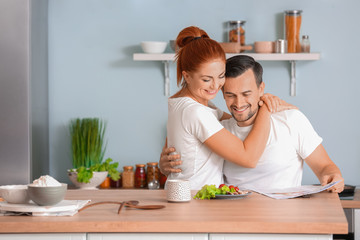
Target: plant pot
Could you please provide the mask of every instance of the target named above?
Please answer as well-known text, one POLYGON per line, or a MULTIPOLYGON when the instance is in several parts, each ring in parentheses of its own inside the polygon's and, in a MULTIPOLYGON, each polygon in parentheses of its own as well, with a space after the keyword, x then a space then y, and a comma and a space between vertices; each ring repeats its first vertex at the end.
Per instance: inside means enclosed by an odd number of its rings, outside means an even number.
POLYGON ((101 172, 93 172, 93 177, 91 178, 89 183, 82 183, 77 181, 77 172, 75 172, 68 170, 68 174, 69 178, 74 185, 78 188, 83 189, 97 189, 97 188, 106 178, 108 174, 108 172, 107 171, 101 172))

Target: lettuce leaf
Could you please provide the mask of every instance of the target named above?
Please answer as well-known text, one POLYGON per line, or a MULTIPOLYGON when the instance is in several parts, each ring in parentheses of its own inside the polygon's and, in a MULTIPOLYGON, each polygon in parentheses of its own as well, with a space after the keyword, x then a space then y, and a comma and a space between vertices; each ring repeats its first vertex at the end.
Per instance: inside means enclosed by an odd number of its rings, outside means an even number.
POLYGON ((201 190, 198 191, 194 197, 194 199, 208 199, 215 198, 215 195, 219 195, 226 194, 227 191, 230 191, 229 187, 227 186, 226 185, 221 188, 218 188, 214 185, 204 185, 201 190))

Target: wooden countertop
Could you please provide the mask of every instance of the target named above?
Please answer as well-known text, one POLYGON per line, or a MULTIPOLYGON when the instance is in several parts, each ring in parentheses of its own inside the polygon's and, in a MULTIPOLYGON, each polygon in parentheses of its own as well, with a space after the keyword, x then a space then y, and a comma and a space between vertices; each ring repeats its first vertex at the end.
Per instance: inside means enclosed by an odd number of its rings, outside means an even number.
POLYGON ((138 200, 142 204, 163 204, 167 208, 155 210, 123 209, 120 215, 117 214, 118 205, 100 205, 89 208, 71 217, 43 217, 21 216, 0 216, 0 233, 69 232, 179 232, 202 233, 299 233, 322 234, 346 234, 348 230, 347 222, 338 195, 334 193, 323 192, 313 195, 309 198, 300 198, 284 200, 276 200, 254 193, 242 199, 232 200, 192 200, 188 203, 167 203, 166 198, 166 192, 161 190, 68 190, 65 199, 82 200, 90 199, 94 202, 109 200, 115 201, 138 200))
POLYGON ((360 189, 357 189, 356 187, 355 192, 353 200, 341 200, 342 207, 345 208, 360 208, 360 189))

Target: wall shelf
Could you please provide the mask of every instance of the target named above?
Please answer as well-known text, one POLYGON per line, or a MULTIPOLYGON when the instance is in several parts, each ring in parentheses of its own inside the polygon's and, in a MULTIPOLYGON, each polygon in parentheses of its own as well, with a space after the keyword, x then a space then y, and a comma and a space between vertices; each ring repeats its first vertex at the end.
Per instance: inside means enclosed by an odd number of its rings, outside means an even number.
MULTIPOLYGON (((247 55, 252 57, 258 61, 290 61, 290 69, 291 73, 290 80, 290 96, 296 96, 296 61, 312 61, 320 59, 320 53, 286 53, 282 54, 276 53, 267 54, 253 53, 245 53, 242 55, 247 55)), ((140 53, 133 54, 133 61, 161 61, 164 63, 165 83, 164 81, 165 89, 165 95, 169 96, 170 83, 169 72, 169 63, 175 61, 175 53, 152 54, 140 53)), ((226 57, 229 58, 236 55, 241 55, 239 54, 226 54, 226 57)))

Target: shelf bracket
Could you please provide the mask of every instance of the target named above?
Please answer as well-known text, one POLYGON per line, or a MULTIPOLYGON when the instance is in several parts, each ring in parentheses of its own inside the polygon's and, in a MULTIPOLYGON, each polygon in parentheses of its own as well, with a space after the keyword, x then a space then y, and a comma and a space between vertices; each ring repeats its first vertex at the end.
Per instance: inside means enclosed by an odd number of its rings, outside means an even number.
POLYGON ((295 60, 291 60, 290 62, 291 66, 291 71, 290 88, 290 94, 292 97, 296 96, 296 64, 295 60))
POLYGON ((165 76, 164 83, 164 92, 165 96, 169 96, 170 94, 170 82, 169 65, 169 61, 163 61, 164 67, 164 72, 165 76))

